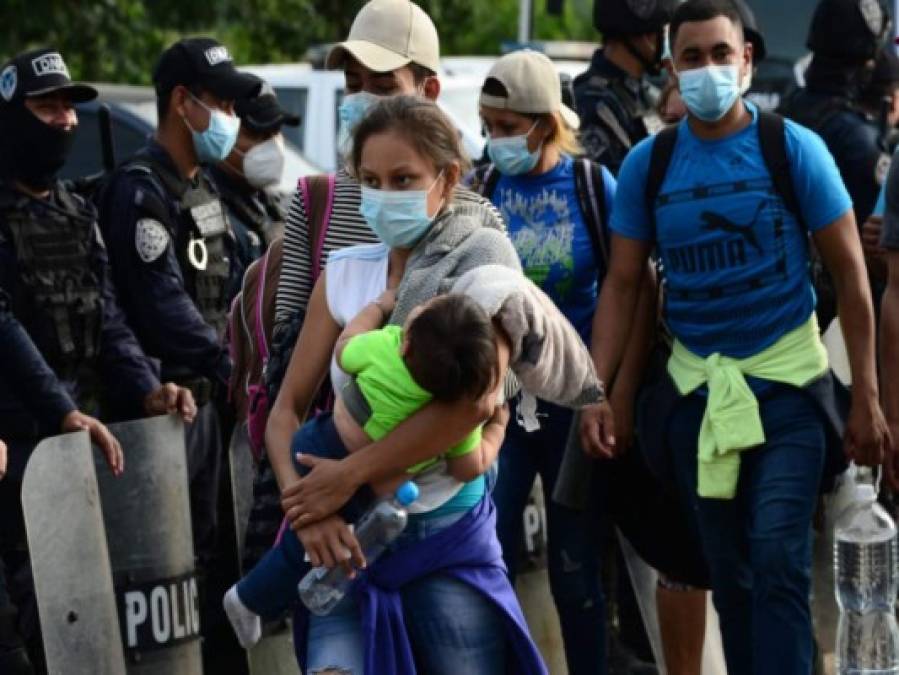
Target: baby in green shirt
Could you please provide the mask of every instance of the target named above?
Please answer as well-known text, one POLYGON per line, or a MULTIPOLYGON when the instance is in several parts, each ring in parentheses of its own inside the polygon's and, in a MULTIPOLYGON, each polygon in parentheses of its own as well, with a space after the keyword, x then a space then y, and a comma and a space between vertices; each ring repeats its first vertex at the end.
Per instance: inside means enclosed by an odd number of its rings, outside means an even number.
MULTIPOLYGON (((369 420, 362 426, 349 414, 343 392, 338 392, 333 421, 349 452, 383 437, 431 400, 452 403, 463 399, 477 400, 492 393, 499 386, 496 338, 490 317, 476 302, 464 295, 449 294, 436 297, 411 312, 404 326, 389 325, 379 328, 392 311, 395 298, 392 291, 387 291, 376 301, 367 306, 347 324, 337 342, 334 355, 340 368, 353 377, 371 411, 369 420)), ((478 427, 444 454, 448 473, 461 482, 468 482, 483 474, 495 460, 502 442, 506 417, 501 416, 485 429, 478 427)), ((432 459, 409 468, 408 474, 419 473, 439 461, 432 459)), ((393 485, 384 485, 375 491, 391 490, 393 485)))

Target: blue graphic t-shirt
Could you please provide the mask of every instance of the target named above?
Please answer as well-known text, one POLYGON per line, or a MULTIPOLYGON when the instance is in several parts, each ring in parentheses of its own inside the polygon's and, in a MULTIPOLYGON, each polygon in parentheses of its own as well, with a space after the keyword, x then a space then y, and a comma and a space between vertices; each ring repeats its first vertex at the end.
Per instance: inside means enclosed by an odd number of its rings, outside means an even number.
MULTIPOLYGON (((760 151, 756 107, 746 104, 753 116, 753 124, 728 138, 704 142, 693 134, 686 121, 680 123, 675 150, 657 201, 654 226, 644 195, 653 139, 647 139, 637 145, 625 161, 620 174, 611 224, 614 233, 633 239, 656 242, 663 266, 666 286, 666 318, 673 333, 693 352, 704 357, 716 352, 740 359, 760 352, 806 321, 814 310, 815 296, 810 280, 807 233, 785 206, 776 192, 760 151)), ((826 227, 853 207, 833 159, 822 140, 814 132, 787 120, 785 134, 795 192, 807 227, 812 233, 826 227)))
MULTIPOLYGON (((551 298, 585 340, 589 341, 593 317, 598 297, 598 279, 602 260, 595 260, 591 237, 581 211, 575 187, 574 160, 564 155, 553 170, 538 176, 501 176, 491 199, 505 219, 510 237, 520 257, 525 274, 551 298)), ((605 222, 608 222, 615 191, 615 178, 603 166, 602 170, 606 207, 605 222)))

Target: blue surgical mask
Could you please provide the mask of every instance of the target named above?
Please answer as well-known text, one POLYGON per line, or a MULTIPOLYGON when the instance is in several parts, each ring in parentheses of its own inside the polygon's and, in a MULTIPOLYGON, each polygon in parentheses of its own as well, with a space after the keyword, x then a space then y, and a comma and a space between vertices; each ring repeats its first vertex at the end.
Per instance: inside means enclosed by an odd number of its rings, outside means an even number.
POLYGON ((186 118, 182 118, 191 132, 194 146, 199 162, 204 163, 216 163, 224 160, 230 153, 236 142, 240 126, 240 121, 236 116, 228 114, 220 110, 210 108, 196 97, 191 95, 193 99, 210 113, 209 123, 207 129, 201 132, 196 131, 191 127, 186 118))
POLYGON ((441 177, 442 172, 427 190, 391 191, 362 186, 360 213, 381 242, 392 248, 411 248, 426 234, 435 218, 427 213, 427 197, 441 177))
POLYGON ((351 150, 352 136, 355 128, 364 117, 370 108, 381 98, 368 92, 362 91, 344 97, 338 109, 339 128, 338 135, 338 148, 342 155, 349 155, 351 150))
POLYGON ((679 88, 683 102, 689 111, 699 119, 708 122, 718 121, 731 109, 741 92, 741 79, 738 65, 714 65, 678 72, 679 88))
POLYGON ((528 132, 522 135, 502 138, 490 138, 487 145, 488 155, 499 172, 503 175, 520 175, 528 173, 535 168, 540 158, 542 143, 533 153, 529 151, 527 143, 529 137, 539 122, 536 120, 528 132))

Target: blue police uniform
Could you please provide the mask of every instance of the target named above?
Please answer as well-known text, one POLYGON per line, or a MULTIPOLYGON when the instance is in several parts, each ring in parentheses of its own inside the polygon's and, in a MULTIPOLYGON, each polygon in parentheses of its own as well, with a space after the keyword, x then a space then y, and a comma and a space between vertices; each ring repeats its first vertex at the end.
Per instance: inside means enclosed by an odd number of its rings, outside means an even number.
POLYGON ((579 139, 592 160, 603 165, 616 175, 631 148, 651 133, 657 132, 661 125, 654 109, 656 95, 651 85, 644 80, 632 77, 605 57, 603 50, 599 49, 593 55, 589 69, 574 79, 575 105, 581 122, 579 139))
POLYGON ((192 390, 198 406, 197 418, 186 430, 195 552, 202 562, 212 558, 217 520, 216 509, 223 451, 219 416, 215 405, 225 394, 231 363, 222 339, 227 316, 226 285, 230 275, 230 231, 214 188, 201 171, 192 181, 181 177, 170 155, 153 139, 112 175, 100 200, 100 224, 109 249, 113 279, 127 317, 146 353, 160 361, 162 376, 192 390))
POLYGON ((852 199, 856 220, 860 224, 864 222, 872 211, 889 167, 890 160, 878 120, 872 118, 851 102, 845 93, 806 88, 793 95, 781 108, 782 113, 817 132, 824 141, 836 161, 842 178, 852 199))
POLYGON ((218 166, 208 167, 209 175, 217 189, 226 210, 228 223, 232 229, 233 239, 233 258, 226 296, 230 303, 240 290, 245 272, 253 262, 262 255, 273 238, 283 232, 284 222, 284 215, 275 198, 264 190, 255 189, 218 166))
MULTIPOLYGON (((0 553, 10 581, 8 590, 13 604, 17 607, 23 636, 36 645, 39 640, 39 624, 28 562, 27 543, 21 505, 21 481, 30 452, 42 437, 59 434, 64 416, 80 407, 94 414, 100 392, 106 400, 119 402, 116 410, 123 415, 141 414, 144 397, 160 386, 156 372, 140 348, 118 304, 109 275, 108 262, 96 224, 95 212, 88 204, 57 182, 47 199, 36 199, 0 182, 0 342, 3 346, 0 364, 0 438, 8 444, 8 474, 0 484, 0 553)), ((33 644, 31 653, 40 652, 33 644)))

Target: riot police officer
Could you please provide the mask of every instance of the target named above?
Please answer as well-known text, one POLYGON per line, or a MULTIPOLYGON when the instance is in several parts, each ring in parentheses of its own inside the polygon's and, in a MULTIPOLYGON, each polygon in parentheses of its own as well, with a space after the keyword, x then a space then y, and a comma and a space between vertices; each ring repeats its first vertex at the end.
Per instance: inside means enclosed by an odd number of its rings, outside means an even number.
POLYGON ((860 103, 861 95, 871 79, 877 54, 889 32, 890 24, 889 14, 883 0, 821 0, 814 13, 806 44, 814 54, 805 76, 805 87, 786 99, 779 112, 818 132, 833 155, 853 202, 857 222, 863 224, 872 210, 889 166, 889 156, 883 141, 879 123, 868 116, 860 103))
POLYGON ((281 131, 283 125, 297 126, 301 118, 281 108, 272 86, 262 82, 262 88, 258 96, 235 101, 235 111, 240 121, 240 130, 234 148, 225 160, 209 167, 209 171, 225 206, 234 237, 234 258, 227 296, 230 301, 240 289, 244 273, 251 263, 262 254, 269 243, 277 236, 283 233, 284 214, 275 194, 270 190, 280 182, 284 165, 284 141, 281 131))
POLYGON ((657 94, 644 76, 660 72, 665 26, 669 21, 678 0, 594 0, 594 24, 603 35, 604 46, 595 52, 588 70, 576 78, 574 85, 577 111, 581 120, 580 139, 591 159, 602 164, 616 175, 628 151, 638 142, 661 128, 661 121, 655 111, 657 94))
POLYGON ((104 453, 114 472, 123 470, 122 449, 103 424, 79 409, 95 413, 102 398, 116 403, 116 414, 131 416, 177 412, 190 419, 196 411, 190 393, 172 384, 161 386, 154 367, 143 353, 120 308, 109 277, 108 263, 93 207, 55 178, 68 156, 78 122, 73 103, 94 99, 98 93, 92 87, 72 82, 64 59, 53 49, 37 49, 16 56, 0 68, 0 303, 0 323, 5 364, 0 370, 0 436, 9 446, 8 476, 0 485, 0 551, 9 582, 10 597, 19 610, 19 621, 34 660, 41 661, 36 611, 30 575, 20 497, 22 476, 29 455, 40 438, 85 428, 104 453))
POLYGON ((101 226, 108 245, 114 280, 129 321, 147 353, 160 360, 163 375, 192 390, 199 406, 196 422, 188 427, 186 439, 194 543, 205 599, 201 623, 204 627, 204 661, 208 672, 222 672, 210 659, 231 657, 215 635, 229 635, 219 600, 232 580, 217 578, 224 572, 217 546, 220 480, 224 456, 223 432, 231 431, 222 418, 228 414, 225 398, 231 363, 222 340, 228 312, 227 285, 231 276, 232 234, 217 190, 199 165, 219 163, 230 154, 237 139, 240 123, 234 112, 234 102, 257 94, 260 84, 258 77, 237 72, 227 48, 211 38, 183 38, 164 51, 153 72, 159 122, 155 137, 113 173, 101 197, 101 226))

